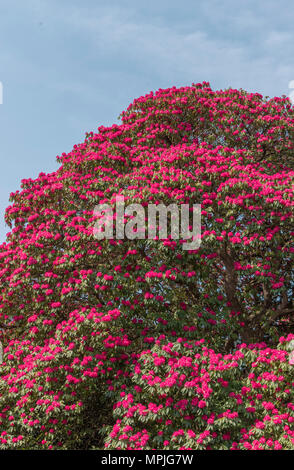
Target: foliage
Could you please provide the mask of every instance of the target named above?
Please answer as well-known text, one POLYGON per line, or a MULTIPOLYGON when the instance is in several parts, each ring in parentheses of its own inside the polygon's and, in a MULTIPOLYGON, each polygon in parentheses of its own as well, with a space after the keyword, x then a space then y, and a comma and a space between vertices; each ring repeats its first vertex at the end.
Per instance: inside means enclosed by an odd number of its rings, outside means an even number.
POLYGON ((282 349, 293 337, 293 253, 293 178, 294 112, 288 97, 264 98, 259 94, 232 89, 213 91, 207 82, 186 87, 161 90, 136 99, 121 116, 121 124, 98 128, 98 133, 89 132, 84 142, 58 158, 61 167, 53 173, 22 181, 22 188, 11 195, 12 205, 7 208, 5 217, 12 230, 0 248, 0 325, 4 354, 0 382, 0 422, 1 448, 86 448, 108 447, 197 448, 293 448, 293 391, 291 353, 282 349), (202 243, 198 250, 183 251, 183 240, 129 239, 98 240, 93 237, 95 205, 105 203, 115 206, 116 195, 123 195, 126 203, 155 204, 201 204, 202 243), (185 378, 174 381, 174 372, 184 371, 185 378), (127 416, 132 405, 138 407, 132 416, 127 416), (133 401, 118 405, 126 395, 133 401), (169 380, 171 384, 166 388, 159 385, 169 380), (150 373, 150 362, 158 381, 150 373), (121 440, 120 431, 128 437, 121 440), (170 397, 175 401, 164 405, 170 397))

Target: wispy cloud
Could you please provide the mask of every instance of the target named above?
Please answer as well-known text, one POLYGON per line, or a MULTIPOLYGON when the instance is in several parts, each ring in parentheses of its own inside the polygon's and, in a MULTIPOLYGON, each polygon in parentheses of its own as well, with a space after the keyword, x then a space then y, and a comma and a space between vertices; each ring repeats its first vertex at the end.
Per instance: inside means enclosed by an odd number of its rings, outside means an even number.
POLYGON ((191 16, 188 20, 186 29, 182 21, 153 21, 153 17, 143 17, 133 14, 135 7, 123 8, 118 6, 100 7, 89 11, 84 8, 74 7, 69 15, 60 17, 67 27, 72 29, 87 39, 89 48, 87 52, 91 57, 101 57, 108 62, 109 72, 119 69, 127 73, 131 71, 137 77, 142 75, 156 77, 160 81, 159 86, 163 82, 168 86, 174 82, 189 83, 194 80, 210 80, 214 86, 224 86, 242 87, 272 95, 286 87, 290 76, 294 75, 294 64, 291 52, 294 39, 294 34, 289 21, 288 30, 271 29, 274 25, 276 7, 272 2, 268 3, 267 13, 271 10, 270 17, 261 9, 233 8, 233 2, 212 1, 195 4, 188 2, 191 16))

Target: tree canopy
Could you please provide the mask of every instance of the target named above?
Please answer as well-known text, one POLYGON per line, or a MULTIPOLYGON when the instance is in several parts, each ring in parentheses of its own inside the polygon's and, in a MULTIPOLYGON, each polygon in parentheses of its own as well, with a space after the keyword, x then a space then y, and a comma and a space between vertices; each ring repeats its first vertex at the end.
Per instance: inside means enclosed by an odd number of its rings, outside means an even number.
POLYGON ((294 339, 293 201, 294 109, 287 97, 264 98, 261 94, 232 89, 213 91, 206 81, 189 87, 161 89, 136 99, 120 116, 121 122, 86 134, 85 141, 57 158, 60 166, 57 172, 22 181, 21 190, 11 194, 12 205, 7 208, 5 217, 12 230, 0 248, 0 326, 4 355, 0 370, 0 448, 53 449, 120 449, 294 449, 293 359, 294 339), (173 240, 169 233, 165 239, 95 239, 95 205, 107 203, 115 207, 116 196, 124 196, 126 203, 151 204, 201 204, 201 246, 195 250, 183 250, 183 240, 173 240))

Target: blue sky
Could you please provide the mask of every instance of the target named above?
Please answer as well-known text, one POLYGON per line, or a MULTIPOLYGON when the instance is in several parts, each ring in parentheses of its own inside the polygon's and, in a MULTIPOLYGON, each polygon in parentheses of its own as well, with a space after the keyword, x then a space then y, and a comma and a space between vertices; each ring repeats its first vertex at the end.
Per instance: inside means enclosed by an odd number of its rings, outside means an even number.
POLYGON ((209 81, 213 89, 232 87, 241 88, 271 96, 290 95, 289 82, 294 79, 294 3, 289 0, 249 0, 236 2, 232 0, 150 0, 146 1, 134 0, 120 1, 64 0, 2 0, 0 4, 0 80, 3 85, 3 102, 0 106, 0 241, 4 241, 8 229, 3 220, 10 192, 19 189, 21 178, 36 178, 41 171, 50 172, 57 169, 56 156, 71 150, 74 144, 83 141, 86 130, 94 130, 101 125, 111 125, 134 98, 153 90, 173 86, 189 85, 193 82, 209 81))

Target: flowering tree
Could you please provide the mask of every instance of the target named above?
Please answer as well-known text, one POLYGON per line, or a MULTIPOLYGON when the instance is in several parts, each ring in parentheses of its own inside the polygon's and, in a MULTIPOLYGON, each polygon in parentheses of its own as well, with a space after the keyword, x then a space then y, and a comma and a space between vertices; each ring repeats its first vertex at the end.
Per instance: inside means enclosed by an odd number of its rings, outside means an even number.
POLYGON ((212 91, 207 82, 189 87, 160 90, 135 100, 121 116, 121 124, 98 128, 98 133, 87 133, 85 141, 59 157, 60 168, 52 174, 41 173, 36 180, 22 180, 22 190, 11 194, 12 205, 6 209, 6 220, 12 230, 0 248, 0 295, 1 337, 4 350, 0 384, 0 448, 165 448, 218 449, 293 448, 293 366, 291 344, 294 321, 293 288, 293 181, 294 111, 288 98, 267 98, 240 90, 212 91), (121 237, 98 240, 94 237, 95 205, 106 203, 114 207, 117 196, 146 207, 150 204, 201 204, 201 246, 197 249, 183 250, 183 240, 174 240, 169 233, 164 239, 140 237, 135 229, 133 239, 121 237))

